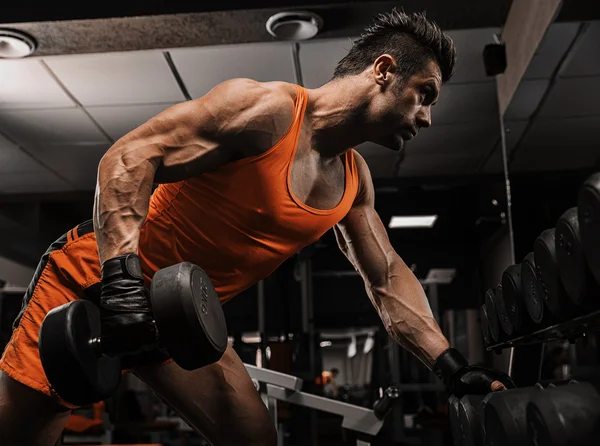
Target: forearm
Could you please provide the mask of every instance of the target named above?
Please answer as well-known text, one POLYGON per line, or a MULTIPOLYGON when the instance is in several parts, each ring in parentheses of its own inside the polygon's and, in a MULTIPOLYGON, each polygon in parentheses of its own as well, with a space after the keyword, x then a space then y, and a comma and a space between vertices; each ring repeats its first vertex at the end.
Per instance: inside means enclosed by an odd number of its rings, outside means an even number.
POLYGON ((157 163, 148 158, 140 155, 145 151, 138 148, 128 148, 124 146, 111 148, 103 158, 99 165, 93 215, 94 227, 98 248, 101 263, 117 256, 129 253, 137 253, 141 228, 147 216, 154 177, 157 163))
POLYGON ((438 356, 449 347, 448 341, 443 334, 432 313, 426 296, 422 286, 409 268, 398 258, 389 264, 387 278, 378 285, 367 285, 367 291, 379 314, 389 335, 402 346, 411 352, 430 369, 438 356))

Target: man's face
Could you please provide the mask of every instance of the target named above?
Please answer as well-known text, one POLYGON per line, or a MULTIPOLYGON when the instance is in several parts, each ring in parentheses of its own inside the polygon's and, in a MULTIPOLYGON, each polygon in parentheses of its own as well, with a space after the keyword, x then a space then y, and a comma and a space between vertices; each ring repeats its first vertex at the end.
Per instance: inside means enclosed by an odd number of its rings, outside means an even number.
MULTIPOLYGON (((374 130, 370 136, 371 141, 398 152, 402 150, 405 142, 415 137, 420 129, 431 125, 431 108, 437 101, 441 86, 441 73, 439 67, 434 61, 429 61, 424 68, 408 78, 402 79, 392 73, 378 73, 386 83, 373 101, 371 108, 371 120, 374 124, 374 130)), ((377 76, 377 64, 374 71, 377 76)))

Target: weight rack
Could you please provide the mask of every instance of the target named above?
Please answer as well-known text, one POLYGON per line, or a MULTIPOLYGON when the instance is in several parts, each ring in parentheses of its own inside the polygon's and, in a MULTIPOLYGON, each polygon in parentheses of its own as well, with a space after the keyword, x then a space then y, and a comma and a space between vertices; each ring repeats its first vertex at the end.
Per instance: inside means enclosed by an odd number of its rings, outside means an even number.
POLYGON ((513 348, 509 368, 509 373, 518 386, 531 386, 540 380, 544 346, 548 342, 566 340, 574 343, 577 338, 583 337, 588 333, 600 331, 600 309, 591 313, 574 318, 500 343, 489 345, 486 350, 498 352, 504 349, 513 348))

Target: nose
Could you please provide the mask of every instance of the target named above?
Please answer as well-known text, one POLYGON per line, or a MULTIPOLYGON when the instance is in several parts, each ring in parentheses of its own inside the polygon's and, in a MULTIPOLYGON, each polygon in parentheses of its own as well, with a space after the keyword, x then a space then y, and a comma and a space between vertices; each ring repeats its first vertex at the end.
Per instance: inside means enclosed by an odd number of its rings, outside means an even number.
POLYGON ((427 128, 431 126, 431 110, 429 106, 425 107, 421 107, 419 111, 416 116, 416 123, 419 128, 427 128))

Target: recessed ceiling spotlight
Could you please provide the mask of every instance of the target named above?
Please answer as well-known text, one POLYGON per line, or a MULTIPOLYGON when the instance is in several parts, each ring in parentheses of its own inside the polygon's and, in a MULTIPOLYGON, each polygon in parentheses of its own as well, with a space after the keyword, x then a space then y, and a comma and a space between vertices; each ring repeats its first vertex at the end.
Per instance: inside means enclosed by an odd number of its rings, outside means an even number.
POLYGON ((314 13, 305 11, 291 11, 289 12, 281 12, 274 15, 269 18, 266 24, 266 29, 272 36, 282 40, 290 40, 297 41, 310 39, 317 35, 323 24, 322 18, 318 15, 314 13))
POLYGON ((9 29, 0 28, 0 58, 22 58, 31 55, 37 47, 37 44, 34 38, 21 31, 9 29))

